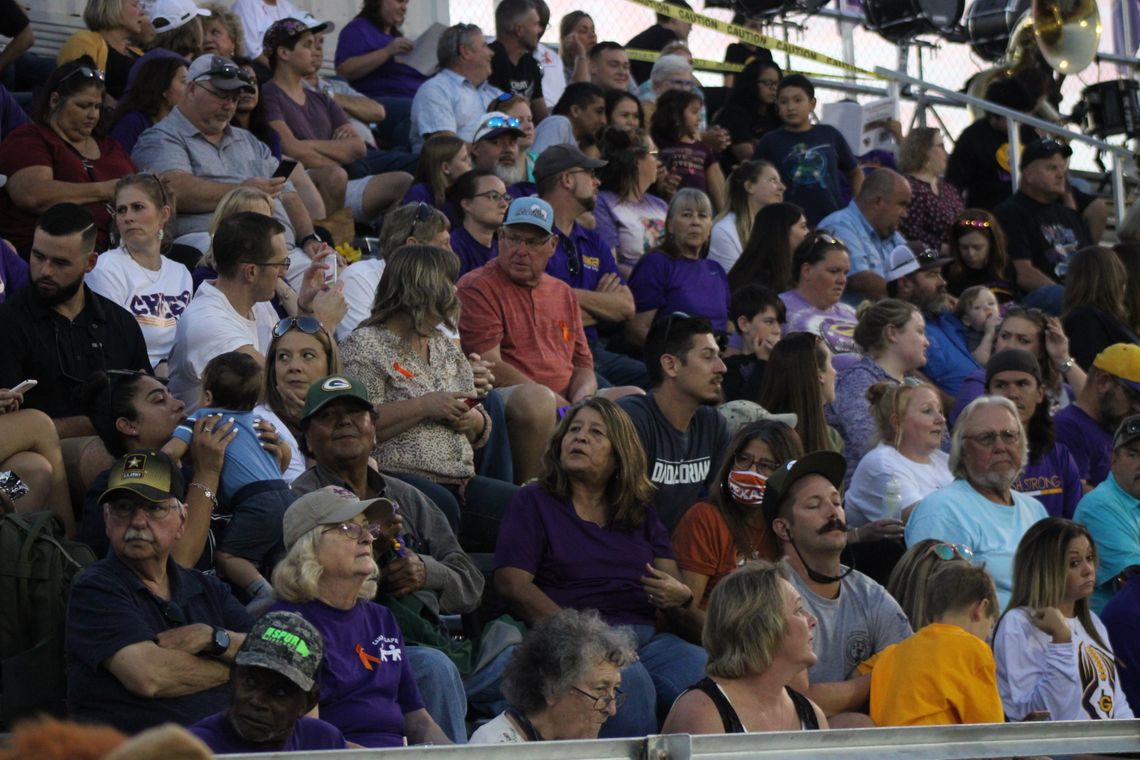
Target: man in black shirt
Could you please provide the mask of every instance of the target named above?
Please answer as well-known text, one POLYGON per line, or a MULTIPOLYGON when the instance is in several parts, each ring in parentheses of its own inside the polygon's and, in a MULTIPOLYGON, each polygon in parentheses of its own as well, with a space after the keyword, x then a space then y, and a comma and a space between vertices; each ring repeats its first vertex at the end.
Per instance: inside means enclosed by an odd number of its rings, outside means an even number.
MULTIPOLYGON (((687 41, 692 24, 666 15, 657 14, 655 24, 631 38, 625 46, 629 49, 659 52, 669 43, 675 40, 687 41)), ((643 83, 649 80, 653 62, 631 61, 631 73, 638 84, 643 83)), ((684 0, 664 0, 667 4, 691 10, 691 6, 684 0)))
POLYGON ((53 418, 60 439, 97 434, 77 399, 80 387, 94 371, 114 369, 152 371, 141 329, 133 316, 122 307, 86 288, 83 276, 95 267, 95 223, 87 208, 70 202, 52 206, 41 216, 35 229, 29 261, 30 285, 0 305, 0 332, 5 338, 5 349, 0 357, 0 387, 11 388, 26 379, 38 380, 38 386, 26 392, 24 406, 41 410, 53 418))
POLYGON ((1050 139, 1031 143, 1023 151, 1020 161, 1022 176, 1018 192, 997 207, 994 212, 1006 235, 1007 246, 1014 268, 1017 285, 1026 293, 1022 304, 1040 308, 1051 314, 1058 315, 1062 309, 1063 283, 1071 256, 1078 250, 1093 243, 1083 219, 1076 211, 1061 203, 1066 187, 1066 162, 1072 151, 1069 147, 1050 139))
POLYGON ((490 46, 493 52, 492 72, 488 83, 507 92, 512 92, 530 101, 534 119, 536 125, 549 114, 542 92, 542 69, 533 55, 543 30, 538 12, 532 0, 503 0, 496 10, 496 39, 490 46))

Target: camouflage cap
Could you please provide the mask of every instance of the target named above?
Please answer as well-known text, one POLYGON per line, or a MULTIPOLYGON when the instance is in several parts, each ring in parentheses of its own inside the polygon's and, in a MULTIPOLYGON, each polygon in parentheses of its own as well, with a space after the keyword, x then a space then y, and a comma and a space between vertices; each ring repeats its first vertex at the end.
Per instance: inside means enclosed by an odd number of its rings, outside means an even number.
POLYGON ((263 615, 253 626, 234 659, 235 665, 259 667, 274 671, 287 678, 305 692, 312 691, 324 653, 323 637, 314 626, 297 613, 282 611, 275 611, 263 615))

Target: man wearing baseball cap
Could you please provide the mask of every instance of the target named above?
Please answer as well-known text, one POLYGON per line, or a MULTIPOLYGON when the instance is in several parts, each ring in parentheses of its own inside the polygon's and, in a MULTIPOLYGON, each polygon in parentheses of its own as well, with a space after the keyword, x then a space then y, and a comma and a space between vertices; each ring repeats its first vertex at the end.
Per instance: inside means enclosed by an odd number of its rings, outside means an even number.
POLYGON ((323 638, 317 630, 299 614, 283 611, 266 613, 255 623, 234 658, 229 709, 206 718, 188 728, 218 754, 305 751, 348 748, 341 730, 323 720, 305 716, 318 702, 320 692, 318 677, 324 654, 323 638))
POLYGON ((1140 413, 1121 420, 1112 439, 1111 470, 1106 479, 1084 497, 1078 505, 1072 519, 1088 527, 1095 543, 1097 555, 1097 585, 1092 601, 1094 611, 1099 613, 1115 592, 1113 581, 1127 568, 1140 564, 1140 413))
POLYGON ((85 721, 106 723, 131 734, 168 721, 188 725, 224 708, 227 703, 231 664, 253 621, 220 579, 181 567, 170 556, 170 547, 185 529, 184 483, 180 471, 164 453, 138 449, 117 460, 109 472, 106 488, 100 497, 111 549, 106 557, 90 567, 73 583, 68 606, 66 639, 68 701, 72 717, 85 721))
MULTIPOLYGON (((885 588, 853 568, 841 565, 841 555, 847 544, 847 526, 839 491, 846 471, 846 461, 840 453, 819 450, 787 463, 768 476, 763 505, 765 517, 783 555, 781 562, 791 583, 798 589, 804 606, 818 620, 813 646, 819 661, 807 671, 811 685, 806 693, 829 717, 842 713, 857 713, 866 707, 871 679, 856 672, 857 665, 881 650, 912 635, 912 629, 904 613, 885 588)), ((893 519, 887 527, 901 538, 902 523, 893 519)), ((851 715, 856 722, 848 725, 872 725, 851 715)))
POLYGON ((981 367, 968 348, 966 328, 950 307, 951 301, 941 269, 952 260, 919 241, 910 241, 892 250, 888 258, 887 279, 887 295, 913 304, 920 310, 925 321, 926 337, 929 342, 923 373, 952 399, 957 394, 964 378, 981 367))
POLYGON ((528 187, 511 189, 520 183, 526 184, 526 168, 518 147, 518 139, 524 135, 518 119, 494 110, 482 116, 477 123, 470 149, 472 168, 491 171, 503 181, 514 198, 533 194, 528 187))
POLYGON ((1041 308, 1052 315, 1060 315, 1064 293, 1063 285, 1070 257, 1078 250, 1093 243, 1084 220, 1078 212, 1065 206, 1062 201, 1066 191, 1067 160, 1072 154, 1071 148, 1053 139, 1044 139, 1031 143, 1025 147, 1020 158, 1021 178, 1016 194, 995 207, 994 212, 1006 235, 1007 247, 1014 267, 1016 283, 1026 294, 1022 300, 1024 306, 1041 308))
POLYGON ((1126 417, 1140 412, 1140 346, 1126 343, 1119 343, 1108 347, 1098 354, 1088 372, 1086 381, 1075 401, 1055 414, 1053 418, 1057 440, 1068 447, 1086 484, 1093 487, 1104 481, 1110 471, 1113 435, 1120 422, 1126 417))
MULTIPOLYGON (((465 275, 458 283, 458 296, 462 306, 459 328, 464 353, 476 352, 492 363, 499 387, 538 384, 552 390, 550 423, 553 430, 555 408, 591 395, 597 390, 592 358, 583 327, 578 299, 569 285, 545 272, 559 239, 553 233, 555 218, 552 206, 540 198, 526 197, 513 200, 499 234, 499 256, 484 266, 465 275)), ((536 474, 539 453, 535 452, 523 471, 536 474)), ((516 457, 516 478, 523 478, 519 470, 516 457)))

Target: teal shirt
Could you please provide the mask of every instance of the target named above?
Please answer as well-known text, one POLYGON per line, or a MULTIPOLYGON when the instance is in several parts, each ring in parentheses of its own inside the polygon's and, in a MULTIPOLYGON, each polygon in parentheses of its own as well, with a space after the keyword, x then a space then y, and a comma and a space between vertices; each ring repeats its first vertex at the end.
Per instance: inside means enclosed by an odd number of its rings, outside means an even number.
POLYGON ((1087 527, 1093 538, 1098 559, 1097 576, 1097 586, 1092 601, 1093 610, 1099 614, 1112 595, 1111 580, 1128 566, 1140 564, 1140 500, 1122 489, 1111 472, 1102 483, 1082 498, 1074 513, 1073 520, 1087 527))

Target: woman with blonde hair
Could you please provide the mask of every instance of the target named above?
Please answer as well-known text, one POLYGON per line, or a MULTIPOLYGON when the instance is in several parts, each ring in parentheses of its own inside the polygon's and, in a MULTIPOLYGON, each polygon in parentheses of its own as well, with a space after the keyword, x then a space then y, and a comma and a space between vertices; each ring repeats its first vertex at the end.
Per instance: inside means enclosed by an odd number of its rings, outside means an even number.
POLYGON ((199 4, 200 8, 210 11, 210 16, 202 20, 203 32, 202 53, 213 53, 231 59, 245 55, 243 30, 238 16, 230 10, 228 6, 215 2, 207 2, 199 4))
POLYGON ((933 621, 927 610, 927 599, 928 581, 935 572, 946 563, 955 561, 969 563, 973 556, 972 549, 963 545, 952 544, 933 539, 923 539, 908 548, 891 572, 886 588, 907 616, 912 629, 916 631, 933 621))
POLYGON ((710 599, 702 640, 708 655, 707 676, 682 694, 671 708, 661 733, 714 734, 828 729, 827 719, 819 707, 789 684, 818 660, 812 648, 812 632, 817 623, 779 565, 754 560, 733 572, 717 585, 710 599))
POLYGON ((83 13, 83 20, 88 30, 75 32, 64 43, 56 57, 57 66, 87 56, 92 60, 96 69, 106 73, 106 94, 115 100, 121 97, 127 86, 130 68, 137 59, 143 55, 143 51, 133 44, 141 41, 144 24, 149 25, 137 0, 87 0, 83 13))
POLYGON ((302 496, 285 512, 283 523, 287 555, 273 571, 273 586, 280 601, 271 609, 298 613, 322 633, 327 654, 320 667, 320 695, 318 705, 321 718, 339 728, 347 740, 364 747, 390 747, 408 744, 450 744, 449 739, 426 711, 396 619, 388 609, 374 602, 380 570, 373 556, 374 541, 391 541, 398 530, 394 504, 386 498, 358 501, 350 491, 330 486, 302 496))
MULTIPOLYGON (((727 193, 727 205, 716 218, 711 235, 709 256, 727 272, 731 270, 749 243, 753 226, 758 212, 770 204, 782 202, 785 188, 774 165, 763 159, 743 161, 735 167, 726 179, 727 193)), ((798 242, 787 252, 788 260, 798 242)))

